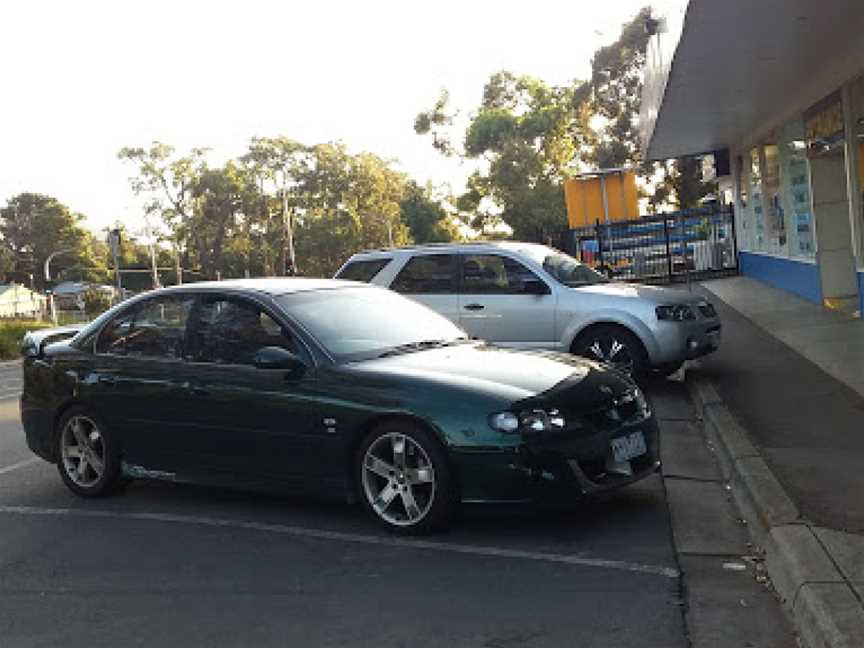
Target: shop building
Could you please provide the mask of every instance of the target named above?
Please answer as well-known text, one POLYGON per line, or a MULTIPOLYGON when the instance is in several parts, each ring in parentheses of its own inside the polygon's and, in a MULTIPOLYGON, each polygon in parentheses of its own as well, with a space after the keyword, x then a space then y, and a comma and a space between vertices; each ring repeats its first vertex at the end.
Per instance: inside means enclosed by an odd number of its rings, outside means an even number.
POLYGON ((681 0, 657 4, 654 19, 645 28, 650 32, 640 126, 645 157, 657 160, 718 151, 721 194, 734 205, 740 270, 744 274, 817 303, 860 315, 864 305, 864 48, 864 4, 859 0, 785 0, 781 3, 746 0, 681 0))

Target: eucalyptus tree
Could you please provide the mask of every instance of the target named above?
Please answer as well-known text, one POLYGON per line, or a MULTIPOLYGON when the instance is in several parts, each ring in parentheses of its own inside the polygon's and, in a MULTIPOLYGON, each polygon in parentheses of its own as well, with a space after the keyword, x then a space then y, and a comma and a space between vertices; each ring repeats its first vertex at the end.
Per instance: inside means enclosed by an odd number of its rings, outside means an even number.
POLYGON ((134 195, 144 198, 144 212, 149 216, 158 218, 164 223, 176 253, 183 256, 183 265, 189 267, 190 253, 188 242, 191 232, 193 189, 206 166, 207 148, 194 148, 186 155, 178 155, 174 147, 155 140, 149 147, 123 147, 118 154, 119 159, 133 166, 135 174, 128 179, 134 195))
POLYGON ((46 287, 43 269, 46 259, 55 252, 66 251, 61 255, 56 256, 51 266, 53 277, 64 276, 64 271, 74 271, 72 278, 81 278, 103 280, 107 275, 105 249, 84 226, 84 216, 74 211, 54 197, 42 194, 25 192, 9 198, 5 207, 0 208, 0 261, 7 280, 29 283, 31 275, 35 287, 41 289, 46 287))

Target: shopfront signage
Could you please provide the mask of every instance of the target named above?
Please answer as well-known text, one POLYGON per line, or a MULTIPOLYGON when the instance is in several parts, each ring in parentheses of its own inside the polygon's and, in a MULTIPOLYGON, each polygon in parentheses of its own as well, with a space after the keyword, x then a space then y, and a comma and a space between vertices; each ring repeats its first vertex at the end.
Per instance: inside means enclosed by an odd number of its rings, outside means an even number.
POLYGON ((844 139, 844 118, 841 95, 838 91, 820 101, 804 113, 805 135, 808 153, 812 155, 819 155, 830 151, 841 145, 844 139))

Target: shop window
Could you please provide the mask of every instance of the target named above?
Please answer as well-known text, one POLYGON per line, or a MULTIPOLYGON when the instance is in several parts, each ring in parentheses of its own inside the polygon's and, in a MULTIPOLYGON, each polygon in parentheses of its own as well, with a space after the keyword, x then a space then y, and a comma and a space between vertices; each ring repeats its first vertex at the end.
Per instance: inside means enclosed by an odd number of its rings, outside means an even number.
POLYGON ((736 223, 739 247, 744 250, 752 250, 752 244, 750 239, 752 232, 752 220, 749 216, 748 201, 748 191, 747 170, 745 167, 743 158, 740 155, 736 157, 735 178, 735 191, 737 196, 736 215, 736 223))
POLYGON ((767 248, 765 241, 765 206, 763 201, 762 188, 762 147, 756 147, 750 150, 750 165, 751 211, 753 228, 752 235, 752 246, 755 251, 766 252, 767 248))
POLYGON ((788 254, 784 209, 781 191, 780 164, 778 146, 774 143, 763 146, 764 163, 762 185, 765 214, 765 227, 767 251, 773 254, 784 255, 788 254))
POLYGON ((810 175, 803 124, 801 120, 793 120, 782 126, 779 149, 782 207, 788 239, 788 252, 790 256, 811 257, 815 255, 815 243, 811 202, 810 175))

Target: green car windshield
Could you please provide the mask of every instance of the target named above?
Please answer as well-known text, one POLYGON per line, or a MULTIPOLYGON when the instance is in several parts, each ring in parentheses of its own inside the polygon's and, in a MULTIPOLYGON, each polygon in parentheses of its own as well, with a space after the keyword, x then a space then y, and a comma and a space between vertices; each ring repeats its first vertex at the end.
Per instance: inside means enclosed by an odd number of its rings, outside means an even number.
POLYGON ((282 295, 278 300, 283 309, 317 339, 337 362, 346 362, 384 355, 458 343, 467 339, 466 333, 444 317, 424 306, 388 290, 370 287, 358 287, 304 292, 282 295))

